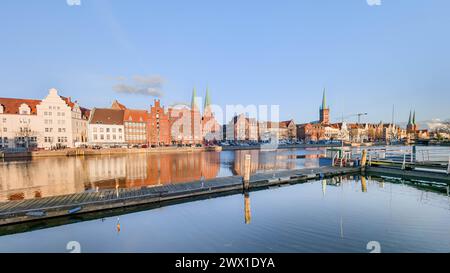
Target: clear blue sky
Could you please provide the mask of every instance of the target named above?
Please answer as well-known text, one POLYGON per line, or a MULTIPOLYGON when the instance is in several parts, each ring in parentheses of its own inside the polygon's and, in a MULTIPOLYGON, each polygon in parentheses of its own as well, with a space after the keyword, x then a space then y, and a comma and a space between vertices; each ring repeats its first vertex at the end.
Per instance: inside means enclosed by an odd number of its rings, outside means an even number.
POLYGON ((396 120, 406 121, 410 108, 416 108, 419 120, 450 117, 450 1, 382 0, 381 6, 369 6, 365 0, 295 0, 289 1, 237 0, 218 1, 122 0, 81 0, 81 6, 69 6, 65 0, 30 1, 26 0, 2 0, 0 5, 0 97, 42 98, 50 87, 58 88, 62 94, 79 100, 85 107, 108 106, 115 97, 132 108, 147 108, 154 98, 144 95, 117 93, 114 88, 119 77, 130 79, 135 76, 160 75, 164 80, 161 87, 163 104, 190 101, 192 87, 196 85, 199 95, 203 95, 206 85, 210 87, 213 104, 280 104, 282 119, 294 117, 299 123, 317 119, 322 92, 326 86, 333 119, 362 111, 368 112, 370 121, 390 121, 392 104, 396 105, 396 120))

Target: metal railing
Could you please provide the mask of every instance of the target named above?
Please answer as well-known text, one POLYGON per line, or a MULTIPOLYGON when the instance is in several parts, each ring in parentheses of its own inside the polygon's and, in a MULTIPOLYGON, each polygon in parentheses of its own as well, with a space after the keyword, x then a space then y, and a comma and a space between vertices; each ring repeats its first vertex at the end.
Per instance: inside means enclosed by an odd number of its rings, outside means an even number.
MULTIPOLYGON (((440 166, 439 168, 446 170, 447 174, 450 174, 450 149, 445 147, 389 147, 385 148, 377 148, 367 149, 368 164, 370 165, 374 162, 389 162, 395 164, 401 164, 403 170, 408 166, 406 165, 429 166, 440 166)), ((357 159, 362 157, 362 151, 353 151, 352 156, 353 159, 357 159)))

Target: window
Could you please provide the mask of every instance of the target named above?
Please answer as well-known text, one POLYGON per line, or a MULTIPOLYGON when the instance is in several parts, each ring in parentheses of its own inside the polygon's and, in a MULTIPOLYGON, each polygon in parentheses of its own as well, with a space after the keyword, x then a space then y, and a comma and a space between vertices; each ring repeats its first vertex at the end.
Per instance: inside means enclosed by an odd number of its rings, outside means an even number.
POLYGON ((104 129, 102 128, 100 128, 100 132, 104 132, 104 129))
POLYGON ((97 134, 94 134, 93 136, 94 140, 97 140, 98 138, 97 134))
POLYGON ((106 128, 106 132, 109 133, 110 132, 110 128, 106 128))
POLYGON ((97 127, 94 127, 93 130, 93 132, 97 132, 97 127))
POLYGON ((3 132, 7 132, 7 128, 5 126, 3 129, 3 132))
POLYGON ((101 141, 102 140, 104 140, 104 135, 102 133, 100 136, 101 141))
POLYGON ((119 133, 122 133, 122 129, 120 127, 118 130, 119 133))

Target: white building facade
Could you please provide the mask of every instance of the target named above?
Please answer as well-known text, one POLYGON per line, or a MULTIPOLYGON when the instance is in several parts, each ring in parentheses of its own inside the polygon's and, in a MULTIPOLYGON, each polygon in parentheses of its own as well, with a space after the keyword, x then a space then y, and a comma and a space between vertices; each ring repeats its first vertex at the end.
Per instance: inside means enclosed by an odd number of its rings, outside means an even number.
POLYGON ((0 148, 38 148, 49 149, 54 148, 75 147, 76 142, 87 142, 87 122, 89 110, 80 107, 76 102, 72 102, 70 98, 66 98, 59 95, 57 89, 50 89, 47 97, 42 100, 19 99, 7 98, 0 98, 0 137, 2 140, 0 143, 0 148))
POLYGON ((88 124, 88 145, 105 145, 110 146, 117 145, 121 145, 125 144, 125 140, 124 115, 124 110, 106 109, 94 108, 90 114, 90 118, 88 124))

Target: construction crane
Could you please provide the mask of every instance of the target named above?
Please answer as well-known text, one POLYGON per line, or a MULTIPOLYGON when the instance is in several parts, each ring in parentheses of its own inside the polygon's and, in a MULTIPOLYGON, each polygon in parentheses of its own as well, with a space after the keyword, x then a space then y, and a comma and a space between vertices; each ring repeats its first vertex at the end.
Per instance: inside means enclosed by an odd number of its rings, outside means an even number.
POLYGON ((342 118, 342 122, 343 122, 347 119, 354 117, 358 117, 358 125, 361 121, 361 117, 363 116, 367 116, 369 114, 367 113, 358 113, 356 114, 352 114, 347 116, 343 116, 342 118))

